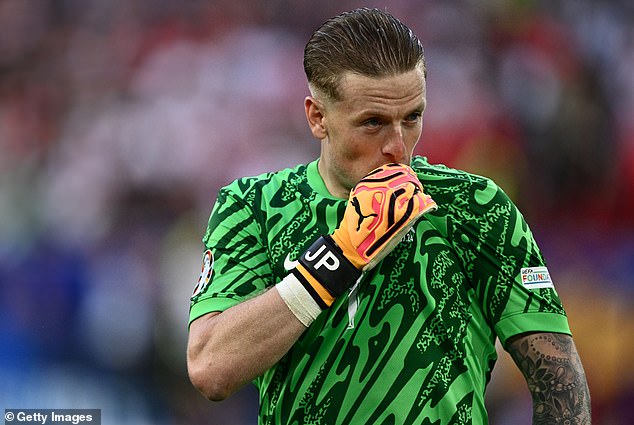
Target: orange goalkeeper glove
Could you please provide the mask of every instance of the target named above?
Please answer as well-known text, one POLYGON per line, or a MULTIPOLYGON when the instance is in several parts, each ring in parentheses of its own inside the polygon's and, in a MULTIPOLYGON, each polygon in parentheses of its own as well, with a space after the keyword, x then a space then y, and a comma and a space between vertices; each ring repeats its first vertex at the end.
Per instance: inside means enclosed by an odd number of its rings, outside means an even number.
POLYGON ((423 188, 415 173, 409 166, 401 164, 387 164, 372 171, 359 181, 350 194, 344 216, 337 229, 330 235, 322 236, 300 257, 298 266, 293 270, 294 274, 321 308, 329 307, 335 300, 357 281, 363 271, 370 270, 390 252, 400 241, 402 237, 416 222, 421 215, 438 207, 430 196, 423 193, 423 188))

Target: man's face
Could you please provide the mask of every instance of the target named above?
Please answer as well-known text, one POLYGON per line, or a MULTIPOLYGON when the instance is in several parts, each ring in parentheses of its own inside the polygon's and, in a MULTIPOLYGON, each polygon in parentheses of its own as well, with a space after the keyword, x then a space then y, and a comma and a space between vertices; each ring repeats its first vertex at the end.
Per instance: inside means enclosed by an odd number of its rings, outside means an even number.
POLYGON ((409 164, 422 130, 422 117, 426 102, 426 89, 423 71, 420 67, 406 73, 377 79, 350 73, 344 74, 340 86, 340 101, 323 101, 309 97, 305 101, 306 113, 313 135, 321 141, 321 151, 319 170, 331 194, 346 199, 350 190, 368 172, 381 165, 394 162, 409 164))

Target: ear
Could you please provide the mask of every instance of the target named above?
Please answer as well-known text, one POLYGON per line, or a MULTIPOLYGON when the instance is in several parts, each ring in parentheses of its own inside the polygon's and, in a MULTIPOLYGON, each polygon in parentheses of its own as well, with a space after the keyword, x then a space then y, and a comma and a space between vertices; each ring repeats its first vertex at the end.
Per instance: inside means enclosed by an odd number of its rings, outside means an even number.
POLYGON ((321 140, 327 137, 327 132, 324 123, 324 111, 323 104, 321 103, 311 96, 307 96, 304 103, 306 116, 311 132, 316 139, 321 140))

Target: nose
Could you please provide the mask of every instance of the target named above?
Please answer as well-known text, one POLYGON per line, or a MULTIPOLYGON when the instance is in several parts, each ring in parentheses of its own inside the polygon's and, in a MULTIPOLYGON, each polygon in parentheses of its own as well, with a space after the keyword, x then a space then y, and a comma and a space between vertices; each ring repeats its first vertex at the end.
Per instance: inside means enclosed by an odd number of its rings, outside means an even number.
POLYGON ((406 150, 405 145, 405 140, 401 126, 394 128, 390 133, 386 139, 382 147, 382 153, 386 159, 390 162, 399 163, 404 161, 405 157, 406 150))

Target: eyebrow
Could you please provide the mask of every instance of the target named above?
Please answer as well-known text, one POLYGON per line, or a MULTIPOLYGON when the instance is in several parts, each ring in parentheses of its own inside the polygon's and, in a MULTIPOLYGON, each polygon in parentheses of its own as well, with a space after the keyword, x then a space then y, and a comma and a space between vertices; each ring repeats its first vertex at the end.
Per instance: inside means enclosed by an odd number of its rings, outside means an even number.
MULTIPOLYGON (((380 117, 388 115, 379 109, 369 108, 361 111, 355 115, 360 118, 365 118, 367 117, 378 116, 380 117)), ((416 112, 423 113, 426 108, 426 100, 416 106, 408 110, 408 112, 404 115, 406 116, 416 112)))

